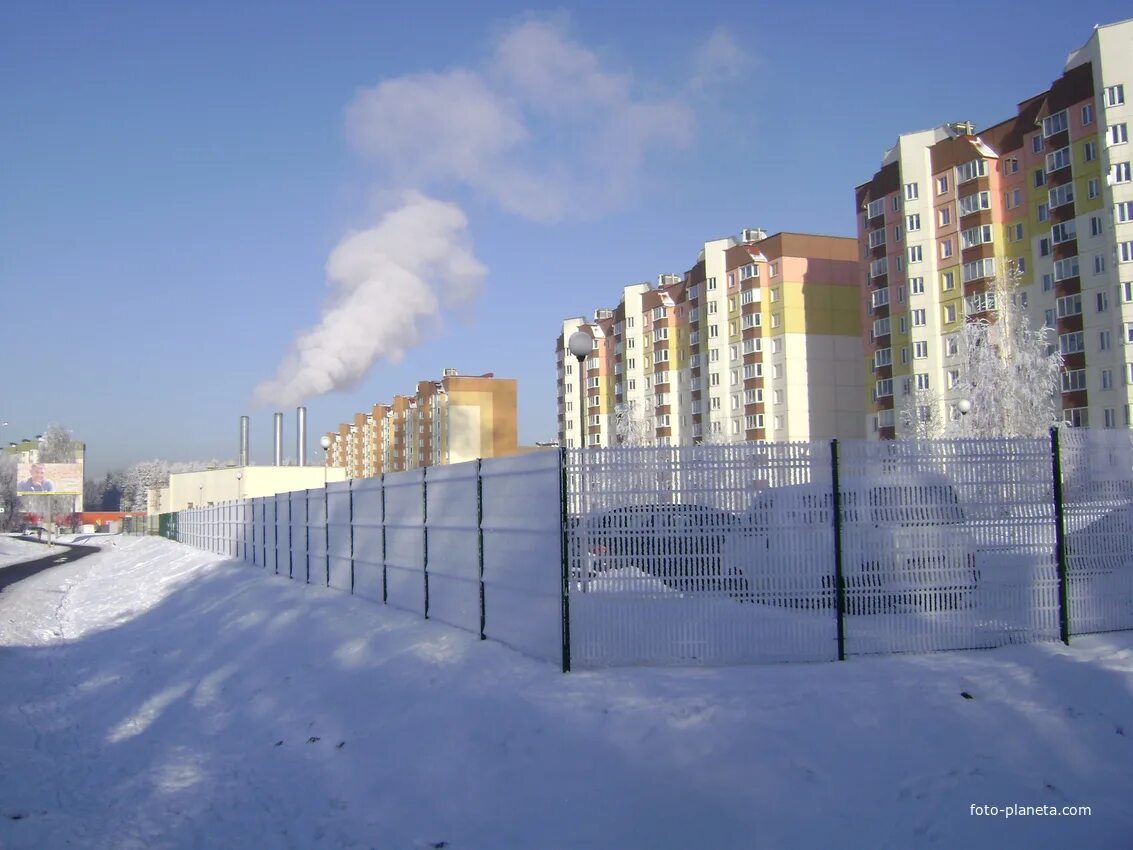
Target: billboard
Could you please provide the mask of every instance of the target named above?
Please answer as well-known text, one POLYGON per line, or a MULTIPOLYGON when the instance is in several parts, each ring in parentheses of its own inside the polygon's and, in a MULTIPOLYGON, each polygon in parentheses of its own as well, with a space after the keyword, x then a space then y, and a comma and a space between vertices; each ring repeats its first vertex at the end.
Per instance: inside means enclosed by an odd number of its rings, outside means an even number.
POLYGON ((17 496, 31 496, 43 493, 68 496, 81 496, 83 491, 83 463, 18 463, 17 468, 17 496))

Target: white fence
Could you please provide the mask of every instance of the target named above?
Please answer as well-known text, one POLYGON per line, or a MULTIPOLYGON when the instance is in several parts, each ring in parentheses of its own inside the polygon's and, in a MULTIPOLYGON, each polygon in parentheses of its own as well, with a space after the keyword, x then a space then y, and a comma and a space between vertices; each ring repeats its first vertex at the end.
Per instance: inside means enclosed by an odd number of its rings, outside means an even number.
POLYGON ((557 452, 541 453, 432 468, 331 484, 325 488, 287 493, 183 511, 176 515, 170 536, 185 543, 239 559, 297 581, 326 586, 438 620, 509 645, 532 656, 560 663, 564 659, 563 634, 561 463, 557 452))
POLYGON ((666 448, 591 449, 541 453, 413 471, 183 512, 175 522, 177 539, 310 583, 324 585, 436 619, 569 668, 633 664, 715 664, 838 659, 855 654, 993 647, 1133 627, 1133 440, 1128 431, 1063 430, 1050 439, 752 444, 666 448))

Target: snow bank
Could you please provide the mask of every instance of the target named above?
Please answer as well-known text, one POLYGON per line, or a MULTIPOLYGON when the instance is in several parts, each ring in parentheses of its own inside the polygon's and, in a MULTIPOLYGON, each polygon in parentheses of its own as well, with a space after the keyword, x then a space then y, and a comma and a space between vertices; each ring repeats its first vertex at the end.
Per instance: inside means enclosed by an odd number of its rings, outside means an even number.
POLYGON ((122 539, 101 553, 20 582, 0 597, 0 846, 7 848, 277 848, 668 848, 1001 846, 1125 848, 1132 833, 1133 636, 1125 634, 980 652, 856 659, 850 662, 713 669, 633 669, 569 674, 458 630, 323 588, 302 586, 162 539, 122 539), (1091 816, 974 817, 971 805, 1091 806, 1091 816))

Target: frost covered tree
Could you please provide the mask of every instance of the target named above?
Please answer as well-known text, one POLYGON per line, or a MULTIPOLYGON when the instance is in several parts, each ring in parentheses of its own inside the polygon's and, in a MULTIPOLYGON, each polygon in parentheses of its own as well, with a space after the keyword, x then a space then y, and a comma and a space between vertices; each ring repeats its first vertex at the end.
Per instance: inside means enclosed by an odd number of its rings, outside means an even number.
POLYGON ((966 320, 959 341, 959 352, 962 365, 959 382, 952 392, 970 402, 970 413, 948 423, 943 435, 987 437, 1010 436, 1030 437, 1041 436, 1061 422, 1060 389, 1062 358, 1053 343, 1053 332, 1046 328, 1034 329, 1019 296, 1019 272, 1010 264, 981 298, 987 315, 966 320))
POLYGON ((655 442, 655 425, 653 417, 649 415, 633 400, 616 406, 615 411, 615 434, 618 445, 629 447, 652 446, 655 442))
POLYGON ((944 436, 947 424, 942 412, 941 399, 929 389, 918 389, 907 395, 897 414, 899 425, 898 435, 900 439, 916 440, 935 439, 944 436))
POLYGON ((168 486, 171 464, 165 460, 155 459, 136 463, 126 470, 122 484, 121 509, 125 511, 146 511, 148 489, 168 486))
POLYGON ((17 488, 17 461, 15 456, 7 453, 0 453, 0 507, 4 508, 0 516, 0 528, 7 529, 14 527, 17 521, 19 509, 19 499, 16 494, 17 488))

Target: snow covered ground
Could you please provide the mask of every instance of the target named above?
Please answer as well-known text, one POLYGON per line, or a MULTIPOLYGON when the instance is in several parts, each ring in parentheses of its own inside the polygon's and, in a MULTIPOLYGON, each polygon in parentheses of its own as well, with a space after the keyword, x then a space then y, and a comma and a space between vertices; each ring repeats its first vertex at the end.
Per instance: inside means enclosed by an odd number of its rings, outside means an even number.
POLYGON ((52 550, 42 544, 11 535, 0 535, 0 568, 13 564, 35 559, 51 554, 52 550))
POLYGON ((1045 644, 978 652, 853 659, 849 662, 703 669, 627 669, 568 674, 457 630, 330 590, 300 585, 160 538, 117 538, 101 541, 102 553, 33 576, 0 594, 0 840, 1 848, 484 848, 770 848, 1057 847, 1128 848, 1133 827, 1133 633, 1076 639, 1073 647, 1045 644), (971 806, 1090 806, 1091 815, 973 816, 971 806))

